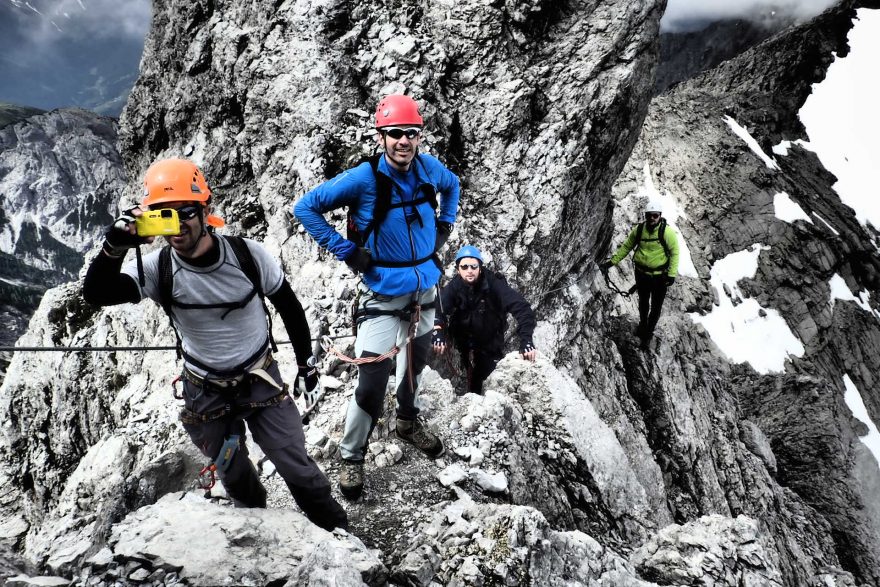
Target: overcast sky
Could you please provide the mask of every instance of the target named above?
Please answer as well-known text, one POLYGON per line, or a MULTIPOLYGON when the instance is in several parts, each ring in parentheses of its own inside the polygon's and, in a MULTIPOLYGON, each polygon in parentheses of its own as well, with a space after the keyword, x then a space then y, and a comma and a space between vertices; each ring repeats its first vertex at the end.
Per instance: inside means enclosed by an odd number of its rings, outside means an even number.
POLYGON ((0 101, 48 109, 63 106, 80 106, 89 109, 118 114, 120 97, 127 92, 136 77, 144 40, 150 21, 151 2, 146 0, 0 0, 0 86, 0 101), (116 98, 116 105, 103 110, 103 105, 116 98))
MULTIPOLYGON (((130 86, 136 76, 144 38, 149 27, 151 0, 0 0, 0 80, 0 100, 45 108, 72 105, 94 108, 102 100, 111 99, 126 82, 130 86)), ((800 19, 809 18, 833 4, 835 0, 670 0, 662 24, 664 32, 704 27, 710 21, 725 18, 747 18, 757 21, 765 20, 771 12, 800 19)))
POLYGON ((836 3, 836 0, 668 0, 667 10, 661 23, 664 32, 673 32, 682 28, 690 28, 690 24, 696 22, 709 22, 715 20, 740 18, 763 22, 772 12, 776 12, 775 16, 789 16, 798 20, 807 19, 820 13, 827 8, 836 3))
POLYGON ((151 4, 148 0, 0 0, 3 10, 4 20, 11 19, 20 26, 25 26, 33 45, 53 42, 65 37, 72 38, 101 37, 106 38, 118 38, 131 37, 143 39, 144 35, 149 24, 151 4))

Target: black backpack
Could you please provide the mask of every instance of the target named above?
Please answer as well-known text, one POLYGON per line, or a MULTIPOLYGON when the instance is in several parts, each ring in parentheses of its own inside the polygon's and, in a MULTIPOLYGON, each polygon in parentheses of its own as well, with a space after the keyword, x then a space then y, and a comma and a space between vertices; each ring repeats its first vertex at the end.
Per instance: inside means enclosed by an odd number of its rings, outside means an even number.
MULTIPOLYGON (((662 267, 651 269, 665 271, 668 269, 671 257, 669 248, 665 240, 666 219, 661 218, 658 229, 658 239, 664 251, 666 258, 666 262, 662 267)), ((634 251, 638 249, 642 240, 642 235, 645 223, 641 221, 637 226, 636 238, 633 247, 634 251)))
MULTIPOLYGON (((217 239, 224 239, 230 246, 242 271, 251 283, 253 287, 252 291, 239 301, 210 304, 192 304, 177 302, 173 299, 173 264, 171 258, 171 247, 167 244, 160 252, 158 263, 158 293, 161 307, 169 318, 175 333, 178 358, 183 357, 189 362, 210 373, 218 375, 240 374, 241 370, 259 357, 252 357, 241 364, 227 371, 219 372, 210 368, 183 351, 180 337, 173 320, 173 308, 190 309, 226 308, 228 310, 222 314, 221 320, 234 310, 243 308, 252 300, 255 295, 259 296, 264 309, 268 325, 268 341, 274 353, 278 350, 272 334, 272 324, 271 315, 265 302, 265 293, 262 287, 260 271, 244 239, 240 236, 223 236, 217 235, 217 239)), ((264 345, 257 354, 262 354, 264 345)))
MULTIPOLYGON (((392 180, 377 169, 383 153, 378 153, 373 155, 366 160, 370 165, 376 182, 376 200, 373 211, 373 215, 365 229, 361 230, 356 225, 350 209, 347 218, 347 238, 361 248, 365 245, 371 233, 375 233, 377 243, 379 230, 388 213, 391 209, 405 206, 415 206, 424 202, 429 202, 434 211, 438 208, 437 196, 433 186, 427 185, 422 186, 422 191, 427 193, 411 201, 392 204, 392 180)), ((374 264, 385 266, 406 266, 408 265, 391 262, 387 264, 381 261, 374 260, 374 264)), ((414 157, 414 162, 425 167, 418 154, 414 157)), ((374 256, 378 256, 377 251, 373 251, 374 256)), ((415 264, 423 262, 423 258, 415 264)), ((421 217, 418 222, 422 222, 421 217)))

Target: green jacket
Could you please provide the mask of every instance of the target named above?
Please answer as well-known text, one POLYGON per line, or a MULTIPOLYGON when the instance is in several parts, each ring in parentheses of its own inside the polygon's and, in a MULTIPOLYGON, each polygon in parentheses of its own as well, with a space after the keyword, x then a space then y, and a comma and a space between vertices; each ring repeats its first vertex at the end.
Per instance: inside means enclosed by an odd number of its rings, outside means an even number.
MULTIPOLYGON (((641 240, 633 256, 634 265, 643 272, 652 275, 658 275, 663 274, 662 267, 666 264, 667 258, 663 247, 658 238, 659 226, 652 231, 646 224, 643 230, 641 240)), ((671 226, 667 225, 664 231, 664 239, 669 250, 669 264, 665 274, 671 277, 677 277, 679 258, 679 251, 676 232, 671 226)), ((616 265, 626 257, 635 245, 638 224, 629 233, 625 240, 611 258, 611 264, 616 265)))

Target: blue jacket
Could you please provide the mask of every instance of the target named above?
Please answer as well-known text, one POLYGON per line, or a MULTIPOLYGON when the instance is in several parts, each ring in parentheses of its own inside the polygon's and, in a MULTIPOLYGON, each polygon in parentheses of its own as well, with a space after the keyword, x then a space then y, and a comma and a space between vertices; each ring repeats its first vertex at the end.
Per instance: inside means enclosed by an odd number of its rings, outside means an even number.
MULTIPOLYGON (((392 179, 392 204, 413 200, 422 195, 421 187, 428 184, 437 192, 439 201, 439 219, 429 202, 390 209, 378 232, 374 228, 364 246, 372 251, 374 260, 400 262, 427 259, 414 267, 387 267, 373 266, 362 276, 364 283, 373 291, 381 295, 398 296, 428 289, 438 282, 441 271, 430 257, 434 251, 436 240, 436 221, 454 223, 460 194, 459 179, 433 156, 420 154, 413 161, 407 174, 395 171, 388 166, 385 156, 380 158, 378 170, 392 179)), ((294 206, 294 214, 318 244, 332 253, 340 260, 345 260, 354 252, 356 245, 335 231, 323 216, 326 212, 348 205, 353 222, 363 232, 372 219, 376 196, 376 181, 369 162, 365 162, 308 191, 294 206)))

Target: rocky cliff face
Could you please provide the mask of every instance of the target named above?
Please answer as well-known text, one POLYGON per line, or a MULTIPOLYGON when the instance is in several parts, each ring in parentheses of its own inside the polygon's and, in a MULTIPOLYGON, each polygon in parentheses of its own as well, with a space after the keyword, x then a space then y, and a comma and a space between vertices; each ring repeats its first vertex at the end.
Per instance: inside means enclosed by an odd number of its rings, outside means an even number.
MULTIPOLYGON (((835 178, 823 170, 815 154, 799 146, 771 159, 772 147, 785 139, 807 139, 796 113, 815 83, 821 80, 833 52, 846 56, 845 36, 854 12, 842 6, 807 25, 783 33, 741 56, 654 99, 639 142, 614 189, 616 226, 634 223, 645 194, 662 195, 686 243, 693 267, 678 281, 667 304, 669 312, 661 322, 661 340, 650 360, 629 351, 625 321, 617 345, 630 396, 645 410, 648 438, 663 472, 672 515, 678 520, 712 512, 760 518, 775 538, 787 584, 808 584, 824 565, 847 569, 859 584, 878 585, 878 470, 858 438, 865 433, 843 401, 847 376, 861 392, 872 420, 880 418, 877 353, 880 337, 876 307, 834 302, 833 283, 840 279, 851 292, 867 292, 876 300, 880 263, 873 242, 876 232, 860 224, 831 188, 835 178), (749 328, 774 330, 774 313, 798 342, 770 366, 773 344, 739 356, 723 330, 741 342, 749 340, 749 328), (720 278, 729 262, 745 255, 755 259, 755 271, 728 282, 720 278), (727 306, 744 308, 751 304, 760 310, 721 328, 711 320, 727 306), (783 220, 778 210, 780 198, 795 201, 809 217, 802 221, 783 220), (747 127, 756 142, 752 150, 736 132, 747 127)), ((618 298, 613 301, 614 313, 632 315, 634 307, 618 298)))
MULTIPOLYGON (((450 450, 434 463, 394 440, 392 411, 381 420, 370 445, 366 496, 347 506, 354 536, 337 534, 327 550, 288 546, 327 539, 289 510, 290 523, 272 524, 262 513, 216 508, 188 490, 201 462, 180 428, 168 385, 176 370, 167 352, 16 356, 0 394, 0 415, 9 423, 0 442, 1 535, 29 560, 87 584, 122 580, 212 582, 216 549, 231 553, 228 579, 234 583, 342 584, 827 585, 878 585, 876 490, 871 494, 871 462, 842 396, 845 370, 876 417, 877 325, 847 303, 828 307, 828 279, 838 270, 853 290, 878 293, 869 236, 831 191, 831 179, 809 152, 795 149, 772 171, 751 151, 724 116, 749 127, 764 146, 803 135, 795 112, 836 51, 843 52, 853 13, 849 4, 779 37, 649 103, 662 3, 438 3, 403 7, 370 0, 356 5, 330 0, 266 6, 195 2, 175 9, 157 2, 141 74, 121 123, 122 152, 132 178, 158 156, 187 155, 202 165, 232 230, 257 236, 284 260, 289 278, 306 305, 314 330, 346 334, 354 279, 343 265, 327 258, 286 214, 296 196, 373 149, 368 114, 380 93, 405 90, 425 100, 429 148, 456 169, 464 183, 461 216, 446 254, 465 241, 478 244, 533 302, 541 319, 536 337, 543 356, 534 366, 509 355, 488 382, 486 396, 454 397, 451 382, 432 370, 425 374, 423 412, 450 450), (647 353, 632 341, 634 305, 607 292, 592 263, 623 237, 650 189, 673 195, 683 214, 676 220, 694 266, 673 288, 656 345, 647 353), (803 344, 780 373, 731 358, 699 319, 736 294, 738 306, 756 298, 767 318, 777 312, 803 344), (778 220, 769 207, 778 188, 837 227, 838 234, 778 220), (710 279, 715 264, 742 250, 758 259, 755 276, 723 289, 710 279), (191 550, 156 536, 188 533, 193 519, 217 548, 191 550), (268 553, 285 548, 287 567, 268 553)), ((172 341, 165 319, 152 303, 97 311, 84 305, 72 283, 48 292, 25 339, 29 343, 116 345, 172 341)), ((335 481, 337 445, 355 373, 327 359, 327 398, 306 432, 309 450, 335 481)), ((268 462, 259 462, 275 508, 295 508, 268 462)), ((279 353, 287 376, 293 376, 291 352, 279 353)))

